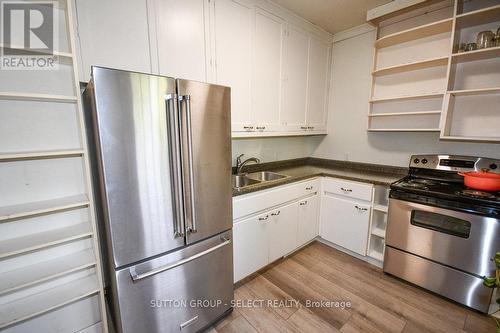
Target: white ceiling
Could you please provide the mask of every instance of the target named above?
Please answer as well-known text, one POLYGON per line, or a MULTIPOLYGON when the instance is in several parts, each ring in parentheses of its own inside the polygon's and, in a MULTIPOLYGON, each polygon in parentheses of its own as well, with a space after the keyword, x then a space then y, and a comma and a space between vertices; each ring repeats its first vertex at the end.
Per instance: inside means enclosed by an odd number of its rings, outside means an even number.
POLYGON ((389 2, 393 0, 272 0, 276 3, 315 24, 333 34, 362 24, 366 22, 366 11, 389 2))

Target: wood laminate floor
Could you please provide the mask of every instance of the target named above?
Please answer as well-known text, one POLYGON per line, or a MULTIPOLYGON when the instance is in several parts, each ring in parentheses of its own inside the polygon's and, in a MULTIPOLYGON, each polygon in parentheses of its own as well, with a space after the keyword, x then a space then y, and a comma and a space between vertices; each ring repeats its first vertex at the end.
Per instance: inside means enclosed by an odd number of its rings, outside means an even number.
POLYGON ((400 333, 442 332, 495 333, 495 325, 492 319, 385 274, 378 268, 318 242, 314 242, 291 256, 278 262, 248 279, 235 290, 235 300, 240 303, 229 316, 219 322, 207 332, 213 333, 278 332, 341 332, 345 333, 364 332, 376 333, 381 332, 400 333), (308 303, 312 300, 317 301, 343 301, 352 303, 350 307, 335 307, 336 303, 317 307, 310 305, 321 305, 308 303))

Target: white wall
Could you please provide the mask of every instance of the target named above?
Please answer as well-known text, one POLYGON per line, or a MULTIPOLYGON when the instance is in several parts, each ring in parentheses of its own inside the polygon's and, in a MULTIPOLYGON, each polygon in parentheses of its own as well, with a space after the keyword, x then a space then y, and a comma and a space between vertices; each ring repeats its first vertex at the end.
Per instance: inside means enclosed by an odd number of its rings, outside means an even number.
POLYGON ((321 141, 323 137, 287 137, 265 138, 241 139, 232 139, 232 155, 233 167, 236 163, 235 162, 237 156, 241 154, 245 154, 245 158, 254 157, 260 158, 262 162, 269 162, 288 159, 306 157, 310 157, 321 141))
POLYGON ((367 132, 367 123, 368 103, 371 86, 371 70, 373 58, 373 43, 375 39, 375 30, 347 39, 334 43, 333 54, 332 87, 330 98, 328 120, 328 134, 319 144, 313 153, 314 157, 403 166, 407 166, 410 154, 427 153, 443 153, 490 157, 500 159, 500 144, 439 141, 439 133, 411 133, 367 132))

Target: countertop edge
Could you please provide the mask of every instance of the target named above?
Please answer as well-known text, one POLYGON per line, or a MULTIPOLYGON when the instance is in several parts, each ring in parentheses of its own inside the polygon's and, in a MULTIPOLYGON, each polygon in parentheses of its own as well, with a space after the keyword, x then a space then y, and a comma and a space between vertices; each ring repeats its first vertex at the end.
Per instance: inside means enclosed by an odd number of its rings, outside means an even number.
MULTIPOLYGON (((388 186, 395 181, 404 176, 402 175, 394 175, 394 181, 389 182, 385 182, 373 179, 368 175, 365 177, 361 176, 349 176, 336 174, 333 170, 331 173, 325 172, 314 173, 302 176, 292 176, 282 179, 266 183, 262 183, 254 185, 249 186, 239 190, 233 190, 233 198, 243 195, 253 193, 264 190, 301 181, 318 177, 328 177, 347 180, 360 182, 367 183, 375 185, 379 185, 388 186)), ((391 175, 387 175, 387 177, 391 177, 391 175)))

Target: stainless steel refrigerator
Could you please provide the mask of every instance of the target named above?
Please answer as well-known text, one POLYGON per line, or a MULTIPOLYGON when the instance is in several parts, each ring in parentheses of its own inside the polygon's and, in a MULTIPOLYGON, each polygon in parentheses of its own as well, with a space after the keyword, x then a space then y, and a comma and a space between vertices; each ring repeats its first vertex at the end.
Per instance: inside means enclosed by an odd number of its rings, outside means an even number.
POLYGON ((230 89, 226 87, 166 77, 98 67, 93 67, 91 79, 84 92, 84 99, 87 134, 91 156, 98 219, 105 271, 105 278, 112 318, 118 332, 130 333, 147 332, 194 332, 206 327, 232 309, 233 291, 231 154, 230 113, 230 89))

